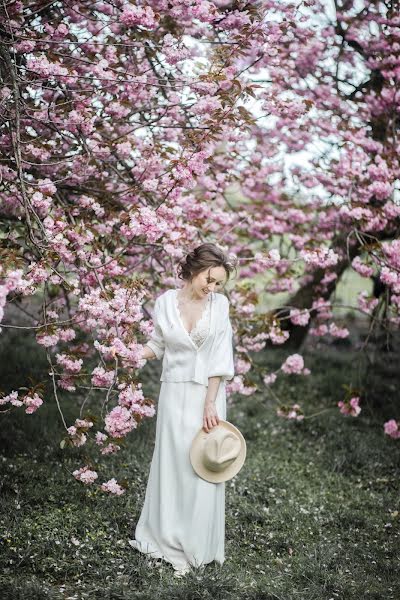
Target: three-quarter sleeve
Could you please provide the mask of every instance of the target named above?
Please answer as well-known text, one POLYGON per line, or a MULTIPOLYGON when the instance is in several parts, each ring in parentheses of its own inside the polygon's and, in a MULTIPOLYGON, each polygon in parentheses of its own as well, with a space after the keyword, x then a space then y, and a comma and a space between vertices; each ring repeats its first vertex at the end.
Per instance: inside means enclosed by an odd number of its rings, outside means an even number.
POLYGON ((233 333, 229 315, 229 300, 223 295, 223 304, 221 309, 222 313, 221 318, 218 324, 212 352, 210 357, 208 377, 219 376, 225 380, 231 380, 234 376, 233 338, 233 333))
POLYGON ((153 351, 157 358, 157 359, 161 359, 163 357, 165 349, 165 343, 162 331, 159 322, 160 307, 159 298, 157 298, 155 302, 153 316, 153 320, 154 330, 150 338, 145 344, 153 351))

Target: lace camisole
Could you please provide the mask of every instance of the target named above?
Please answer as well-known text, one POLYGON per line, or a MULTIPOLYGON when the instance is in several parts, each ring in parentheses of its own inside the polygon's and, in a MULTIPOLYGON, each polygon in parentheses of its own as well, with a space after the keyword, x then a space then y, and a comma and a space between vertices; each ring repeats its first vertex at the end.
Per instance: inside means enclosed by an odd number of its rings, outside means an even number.
POLYGON ((199 348, 208 335, 209 331, 210 321, 210 315, 211 295, 208 296, 207 302, 203 310, 203 312, 200 318, 196 323, 193 329, 189 333, 183 323, 183 319, 180 310, 178 297, 178 293, 176 291, 175 298, 176 304, 181 323, 187 334, 189 335, 193 342, 199 348))

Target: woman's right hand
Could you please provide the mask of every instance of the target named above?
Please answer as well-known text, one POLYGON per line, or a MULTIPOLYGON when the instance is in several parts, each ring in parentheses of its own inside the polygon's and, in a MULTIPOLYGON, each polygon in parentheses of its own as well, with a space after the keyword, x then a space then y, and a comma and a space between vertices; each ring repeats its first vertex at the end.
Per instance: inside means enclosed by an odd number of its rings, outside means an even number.
POLYGON ((208 433, 215 426, 219 425, 219 419, 215 404, 214 402, 206 402, 204 406, 203 419, 203 430, 208 433))

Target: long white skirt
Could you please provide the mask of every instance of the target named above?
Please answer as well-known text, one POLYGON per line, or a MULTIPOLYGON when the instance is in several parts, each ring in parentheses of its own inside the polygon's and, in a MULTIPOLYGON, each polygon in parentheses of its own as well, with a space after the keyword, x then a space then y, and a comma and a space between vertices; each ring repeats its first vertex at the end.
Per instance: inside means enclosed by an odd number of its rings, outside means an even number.
MULTIPOLYGON (((153 558, 161 558, 172 564, 175 569, 181 569, 190 564, 196 567, 206 564, 214 560, 220 564, 224 563, 225 531, 225 482, 215 484, 204 480, 198 476, 191 465, 189 452, 193 438, 203 426, 204 403, 207 390, 206 386, 192 382, 162 382, 158 401, 155 444, 146 490, 144 504, 135 531, 135 539, 130 541, 131 546, 153 558)), ((225 384, 221 380, 216 400, 216 408, 219 418, 226 420, 226 397, 225 384)))

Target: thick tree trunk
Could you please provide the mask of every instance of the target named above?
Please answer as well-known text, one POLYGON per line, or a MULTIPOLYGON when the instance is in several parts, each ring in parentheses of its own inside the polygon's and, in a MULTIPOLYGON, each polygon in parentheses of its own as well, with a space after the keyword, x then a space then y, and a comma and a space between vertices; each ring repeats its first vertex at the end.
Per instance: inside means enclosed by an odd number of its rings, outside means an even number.
MULTIPOLYGON (((332 270, 336 273, 337 278, 326 285, 322 293, 316 293, 315 288, 321 283, 326 271, 323 269, 317 269, 313 274, 313 279, 308 283, 297 291, 288 302, 289 306, 293 308, 305 308, 310 309, 314 299, 318 296, 325 300, 329 300, 345 270, 348 268, 350 259, 350 263, 359 252, 360 247, 358 244, 349 248, 349 256, 343 260, 339 260, 332 270)), ((281 322, 282 329, 289 331, 290 337, 285 344, 296 349, 300 347, 307 335, 310 326, 311 320, 305 325, 295 325, 287 318, 281 322)), ((331 248, 336 252, 339 248, 345 247, 347 235, 342 234, 337 239, 333 241, 331 248)), ((276 314, 279 310, 279 318, 288 317, 290 312, 290 308, 280 308, 273 312, 276 314)))
MULTIPOLYGON (((331 268, 337 275, 337 278, 324 286, 324 291, 317 293, 315 289, 320 283, 326 272, 324 269, 318 269, 313 274, 313 279, 307 284, 298 290, 289 301, 288 305, 293 308, 306 309, 310 309, 315 298, 320 297, 326 300, 330 298, 341 278, 344 272, 350 265, 353 259, 359 254, 362 249, 362 244, 359 242, 347 248, 347 239, 350 230, 340 234, 333 239, 330 248, 340 255, 343 248, 347 249, 346 256, 343 260, 339 260, 335 267, 331 268)), ((290 335, 286 345, 295 349, 299 348, 307 336, 311 321, 305 326, 295 325, 287 318, 281 322, 282 329, 289 331, 290 335)), ((398 224, 394 223, 393 229, 386 231, 364 234, 369 237, 372 236, 378 241, 390 240, 398 238, 398 224)), ((288 317, 290 312, 290 308, 279 308, 274 311, 275 314, 279 313, 279 318, 288 317)))
MULTIPOLYGON (((314 272, 312 281, 299 289, 289 301, 288 305, 293 308, 306 309, 310 309, 314 299, 318 296, 328 301, 340 280, 342 275, 353 259, 359 253, 360 247, 359 243, 348 248, 348 255, 345 259, 341 260, 331 269, 337 274, 337 278, 324 286, 324 291, 317 294, 315 289, 321 282, 326 272, 324 269, 319 269, 314 272)), ((281 322, 282 329, 289 331, 291 335, 285 345, 295 348, 299 348, 307 335, 311 321, 305 326, 295 325, 287 318, 281 322)), ((346 243, 348 232, 338 235, 332 242, 331 249, 336 252, 341 252, 346 243)), ((276 309, 275 313, 279 312, 279 317, 288 317, 290 312, 289 308, 276 309)))

